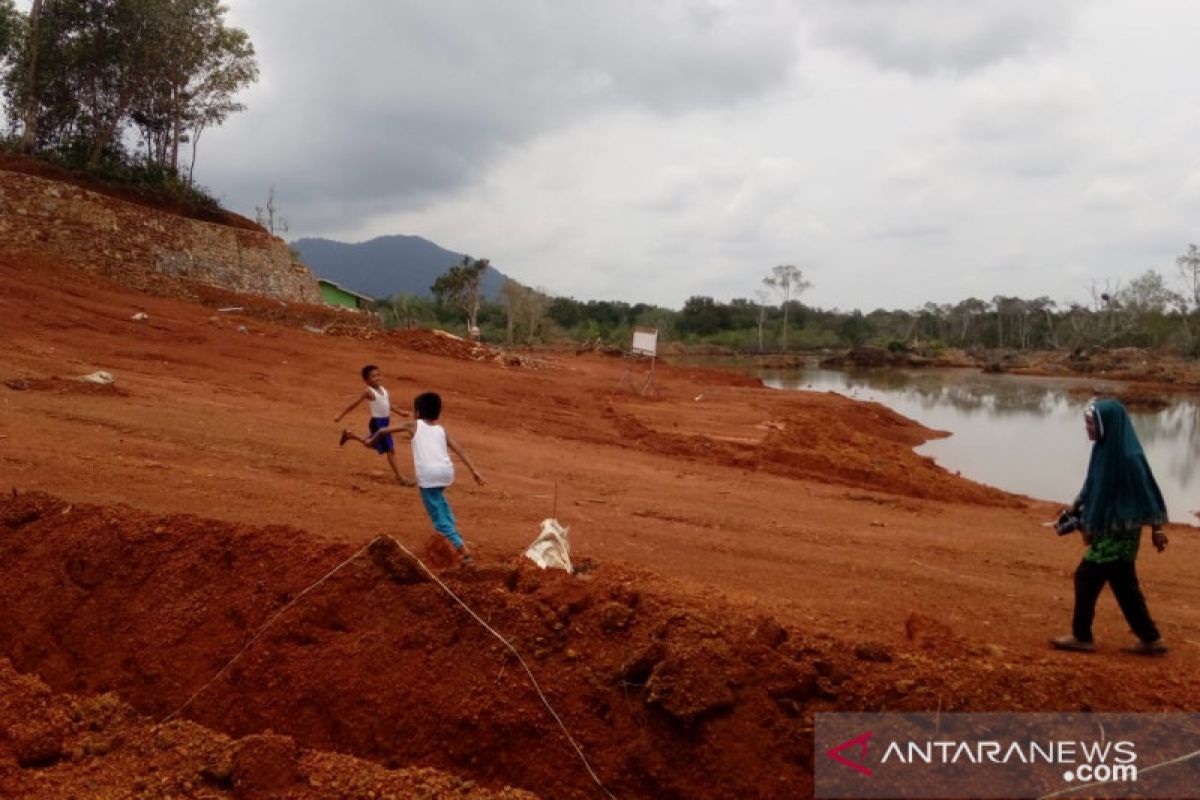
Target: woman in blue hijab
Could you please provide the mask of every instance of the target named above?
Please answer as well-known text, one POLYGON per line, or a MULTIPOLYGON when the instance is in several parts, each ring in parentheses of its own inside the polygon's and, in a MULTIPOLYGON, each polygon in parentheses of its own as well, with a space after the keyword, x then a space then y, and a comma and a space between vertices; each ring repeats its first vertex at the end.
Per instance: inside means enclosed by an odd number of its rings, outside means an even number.
POLYGON ((1079 519, 1088 548, 1074 576, 1075 600, 1072 634, 1050 640, 1057 649, 1089 652, 1093 650, 1092 625, 1097 600, 1106 583, 1110 585, 1119 605, 1138 642, 1124 651, 1145 655, 1158 655, 1168 651, 1149 613, 1136 576, 1135 563, 1143 525, 1151 525, 1153 546, 1161 553, 1169 542, 1161 527, 1168 519, 1165 504, 1125 407, 1114 399, 1090 402, 1085 411, 1086 432, 1093 444, 1085 482, 1071 509, 1079 519))

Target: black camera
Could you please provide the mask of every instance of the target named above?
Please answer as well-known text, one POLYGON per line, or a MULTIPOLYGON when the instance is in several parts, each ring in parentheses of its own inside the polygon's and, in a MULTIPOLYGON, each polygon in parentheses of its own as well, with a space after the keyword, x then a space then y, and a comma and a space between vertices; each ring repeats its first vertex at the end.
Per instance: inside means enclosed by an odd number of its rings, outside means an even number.
POLYGON ((1059 536, 1067 535, 1082 528, 1079 512, 1068 509, 1064 509, 1060 514, 1054 524, 1054 529, 1059 536))

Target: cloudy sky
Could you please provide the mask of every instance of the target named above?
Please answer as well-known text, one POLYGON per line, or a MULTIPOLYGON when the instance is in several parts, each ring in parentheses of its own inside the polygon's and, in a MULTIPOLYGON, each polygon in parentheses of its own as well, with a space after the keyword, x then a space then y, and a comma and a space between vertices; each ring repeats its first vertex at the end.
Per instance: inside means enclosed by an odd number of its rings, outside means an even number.
POLYGON ((272 184, 293 236, 323 236, 354 242, 390 233, 414 234, 491 261, 522 282, 578 297, 641 300, 677 307, 689 296, 751 297, 772 265, 797 263, 813 283, 805 302, 839 308, 906 307, 1002 294, 1084 300, 1091 281, 1126 280, 1153 267, 1175 277, 1174 257, 1200 238, 1200 8, 1188 0, 796 0, 403 0, 230 0, 229 21, 248 30, 259 52, 262 80, 242 97, 250 109, 202 139, 197 177, 234 209, 251 215, 272 184))

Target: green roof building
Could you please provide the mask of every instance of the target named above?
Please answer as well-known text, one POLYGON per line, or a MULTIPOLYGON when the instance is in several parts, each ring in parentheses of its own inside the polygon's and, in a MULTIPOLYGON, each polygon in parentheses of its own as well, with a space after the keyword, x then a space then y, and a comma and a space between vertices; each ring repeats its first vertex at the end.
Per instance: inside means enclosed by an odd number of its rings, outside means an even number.
POLYGON ((327 305, 343 307, 359 310, 364 310, 374 303, 374 299, 345 288, 332 281, 319 278, 318 283, 323 300, 327 305))

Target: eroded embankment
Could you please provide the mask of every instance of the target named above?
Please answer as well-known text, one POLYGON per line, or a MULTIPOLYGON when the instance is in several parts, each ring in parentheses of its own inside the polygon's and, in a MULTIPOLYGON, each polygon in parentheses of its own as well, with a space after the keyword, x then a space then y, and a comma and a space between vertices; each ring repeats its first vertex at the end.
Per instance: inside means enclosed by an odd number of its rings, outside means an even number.
MULTIPOLYGON (((538 570, 522 562, 445 572, 448 585, 520 649, 605 784, 619 797, 699 798, 804 796, 811 791, 811 719, 814 711, 840 709, 1077 710, 1101 696, 1109 709, 1150 707, 1121 672, 1094 676, 1083 686, 1074 668, 963 640, 932 619, 909 618, 911 647, 903 650, 803 633, 723 605, 639 589, 638 576, 610 564, 578 577, 538 570)), ((552 797, 598 797, 596 788, 511 655, 433 584, 364 553, 281 616, 229 671, 196 698, 185 716, 236 738, 268 730, 291 736, 303 747, 349 753, 391 767, 432 766, 497 787, 509 784, 552 797)), ((227 663, 276 612, 354 552, 354 547, 322 543, 296 529, 240 527, 189 516, 156 517, 125 507, 72 506, 43 494, 27 494, 0 500, 0 653, 22 672, 36 673, 54 689, 88 695, 111 691, 157 720, 177 709, 227 663)))
MULTIPOLYGON (((810 660, 779 626, 717 625, 663 599, 644 596, 621 574, 577 578, 499 564, 451 576, 452 588, 527 654, 548 695, 604 780, 620 797, 764 797, 807 790, 808 740, 801 711, 818 678, 810 660)), ((186 715, 206 726, 238 737, 268 729, 293 736, 302 746, 351 753, 390 766, 431 765, 496 786, 512 783, 547 797, 595 797, 595 786, 504 648, 430 582, 404 583, 366 556, 352 563, 282 617, 224 677, 197 698, 186 715)), ((275 611, 354 551, 287 529, 245 529, 190 517, 152 517, 127 508, 73 507, 42 495, 23 495, 0 504, 0 608, 0 653, 57 689, 86 694, 113 690, 144 713, 160 718, 177 708, 219 669, 275 611)))
POLYGON ((292 800, 344 800, 349 797, 388 800, 417 797, 433 800, 535 800, 535 795, 509 788, 494 792, 432 769, 391 770, 345 755, 300 749, 293 738, 277 734, 252 734, 237 741, 184 719, 156 725, 111 693, 85 697, 56 694, 37 678, 17 673, 7 659, 0 659, 0 796, 7 798, 136 798, 150 800, 185 797, 292 800))

